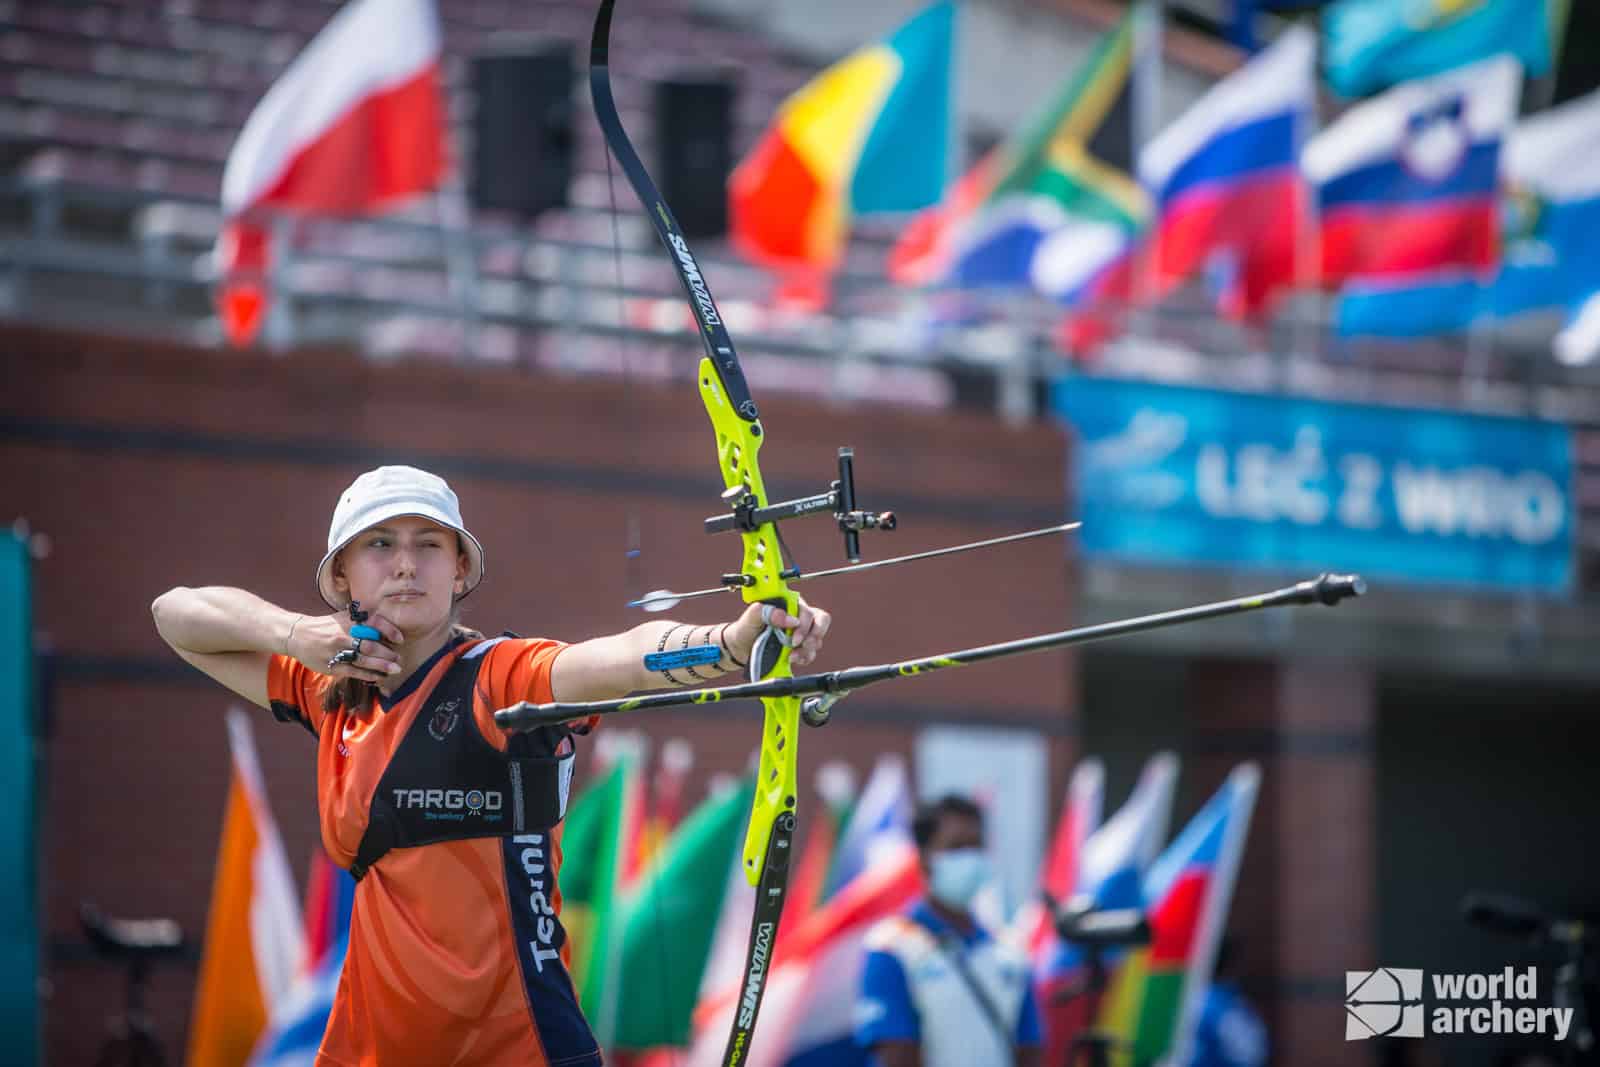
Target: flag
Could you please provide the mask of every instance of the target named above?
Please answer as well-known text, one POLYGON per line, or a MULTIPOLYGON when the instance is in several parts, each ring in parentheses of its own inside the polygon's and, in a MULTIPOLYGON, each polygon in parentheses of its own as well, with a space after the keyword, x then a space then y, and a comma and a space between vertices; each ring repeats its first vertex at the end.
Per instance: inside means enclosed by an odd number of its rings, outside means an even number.
POLYGON ((890 275, 901 282, 940 281, 964 287, 1034 286, 1056 294, 1080 285, 1119 254, 1146 220, 1149 204, 1132 173, 1135 136, 1138 19, 1149 9, 1141 4, 1095 45, 1085 63, 1069 78, 1049 105, 1014 139, 992 150, 955 188, 950 202, 922 213, 890 254, 890 275))
MULTIPOLYGON (((915 849, 907 840, 877 854, 875 861, 797 928, 792 939, 778 943, 761 1010, 761 1025, 751 1047, 750 1067, 866 1067, 865 1053, 853 1043, 854 1008, 864 959, 866 934, 877 921, 905 911, 924 891, 915 849)), ((736 979, 705 998, 696 1012, 695 1043, 684 1059, 685 1067, 718 1064, 740 994, 736 979)))
POLYGON ((642 809, 633 823, 635 831, 626 848, 626 861, 623 878, 624 884, 631 885, 676 826, 682 815, 682 802, 685 779, 694 762, 693 750, 684 740, 675 738, 666 742, 662 749, 655 773, 652 777, 647 809, 643 807, 646 800, 643 789, 636 794, 642 809))
MULTIPOLYGON (((1164 841, 1180 762, 1171 752, 1161 752, 1147 760, 1129 797, 1117 811, 1084 840, 1070 897, 1089 900, 1095 909, 1123 909, 1142 905, 1141 881, 1164 841)), ((1062 942, 1051 928, 1033 959, 1035 985, 1045 1037, 1045 1063, 1064 1062, 1071 1041, 1088 1023, 1085 1001, 1062 996, 1077 983, 1084 956, 1076 946, 1062 942)))
MULTIPOLYGON (((1216 84, 1140 153, 1140 176, 1156 202, 1156 220, 1150 243, 1154 262, 1149 267, 1155 298, 1217 263, 1226 264, 1230 278, 1221 306, 1226 313, 1243 316, 1260 314, 1299 278, 1298 243, 1304 229, 1305 197, 1297 163, 1302 139, 1315 117, 1314 35, 1295 26, 1238 70, 1216 84)), ((1140 282, 1135 277, 1130 288, 1137 294, 1140 282)))
POLYGON ((1112 329, 1116 306, 1157 300, 1201 272, 1223 279, 1219 310, 1233 317, 1255 317, 1267 312, 1281 293, 1302 279, 1305 232, 1305 194, 1297 163, 1301 141, 1315 115, 1314 36, 1302 27, 1291 27, 1266 49, 1212 87, 1139 153, 1139 178, 1154 202, 1154 226, 1139 243, 1078 287, 1059 290, 1073 307, 1058 336, 1064 347, 1081 352, 1099 344, 1112 329))
POLYGON ((1594 254, 1600 240, 1600 90, 1531 117, 1515 127, 1506 144, 1504 167, 1509 224, 1501 272, 1491 290, 1493 314, 1503 318, 1542 308, 1560 308, 1566 312, 1569 324, 1555 340, 1556 354, 1564 363, 1584 363, 1600 354, 1600 258, 1594 254))
POLYGON ((1565 23, 1566 0, 1340 0, 1322 11, 1324 66, 1328 86, 1343 97, 1360 97, 1414 79, 1440 73, 1502 53, 1515 57, 1532 77, 1549 73, 1553 49, 1565 23))
POLYGON ((617 747, 607 765, 570 804, 562 835, 563 864, 560 876, 562 896, 562 921, 568 933, 571 950, 570 970, 584 1015, 592 1022, 603 1045, 608 1045, 617 1017, 616 985, 611 980, 621 941, 622 927, 618 919, 624 848, 631 835, 628 823, 639 809, 634 796, 640 790, 637 750, 629 744, 617 747))
POLYGON ((327 1026, 347 952, 348 932, 330 946, 314 969, 297 981, 285 999, 279 1018, 266 1032, 249 1062, 249 1067, 313 1067, 327 1026))
POLYGON ((614 1048, 640 1049, 688 1043, 702 975, 709 958, 728 883, 729 865, 739 865, 746 822, 754 792, 754 780, 746 777, 737 788, 726 789, 704 801, 668 839, 639 878, 621 910, 621 936, 616 971, 618 985, 617 1002, 627 1009, 618 1013, 611 1042, 614 1048))
POLYGON ((823 810, 810 819, 805 844, 791 877, 778 934, 780 942, 787 939, 795 928, 819 907, 856 789, 855 773, 847 764, 831 761, 819 767, 816 778, 817 792, 823 803, 823 810))
POLYGON ((893 854, 912 841, 910 830, 914 806, 905 765, 900 756, 888 755, 879 758, 842 834, 828 877, 823 899, 828 899, 884 855, 893 854))
POLYGON ((852 216, 912 211, 937 201, 946 181, 950 135, 950 75, 955 6, 950 0, 941 0, 918 14, 882 43, 863 48, 830 67, 783 102, 772 125, 729 180, 730 231, 735 248, 756 261, 779 267, 831 270, 841 261, 852 216))
POLYGON ((1489 281, 1499 259, 1497 188, 1502 144, 1515 115, 1521 78, 1515 61, 1502 57, 1402 86, 1353 108, 1306 147, 1302 166, 1315 187, 1320 216, 1321 284, 1342 290, 1337 324, 1343 333, 1433 333, 1477 309, 1474 288, 1489 281), (1455 305, 1432 307, 1390 298, 1420 286, 1450 286, 1466 297, 1455 305))
POLYGON ((245 1064, 264 1029, 281 1012, 303 952, 302 925, 288 861, 269 807, 248 717, 239 709, 229 709, 226 719, 232 757, 232 778, 227 799, 188 1044, 187 1061, 194 1067, 226 1067, 245 1064))
POLYGON ((432 0, 354 0, 337 13, 277 80, 249 116, 224 165, 221 206, 225 222, 217 247, 220 311, 231 342, 249 345, 259 329, 269 299, 265 282, 271 256, 267 231, 254 213, 270 208, 310 214, 357 215, 379 212, 402 199, 438 187, 447 168, 446 117, 440 86, 441 34, 432 0))
POLYGON ((249 1063, 251 1067, 312 1067, 331 1012, 348 945, 349 926, 356 881, 347 871, 336 867, 320 848, 312 859, 306 895, 305 922, 305 950, 298 977, 286 998, 281 1012, 259 1041, 249 1063))
POLYGON ((322 849, 318 848, 312 857, 305 902, 305 949, 299 972, 303 976, 316 971, 333 947, 348 935, 356 883, 348 871, 335 866, 322 849))
POLYGON ((1151 944, 1131 951, 1118 971, 1101 1015, 1106 1027, 1131 1044, 1133 1063, 1186 1064, 1203 996, 1210 981, 1227 916, 1259 782, 1259 768, 1249 763, 1236 767, 1222 787, 1151 866, 1141 889, 1152 934, 1151 944))
POLYGON ((1089 837, 1100 825, 1104 788, 1104 765, 1099 759, 1087 758, 1077 765, 1069 782, 1067 793, 1049 849, 1039 874, 1039 899, 1031 901, 1020 911, 1013 928, 1018 932, 1014 939, 1022 945, 1032 959, 1038 960, 1055 935, 1048 900, 1065 901, 1077 885, 1077 873, 1083 849, 1089 837))

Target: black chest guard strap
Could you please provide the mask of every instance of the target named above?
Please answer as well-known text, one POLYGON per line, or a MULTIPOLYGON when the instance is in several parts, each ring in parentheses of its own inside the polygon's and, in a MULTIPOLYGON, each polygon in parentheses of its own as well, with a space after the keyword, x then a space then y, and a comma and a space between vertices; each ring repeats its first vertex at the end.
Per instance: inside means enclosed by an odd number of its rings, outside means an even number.
POLYGON ((474 689, 483 654, 493 642, 483 642, 460 655, 434 689, 394 753, 372 797, 368 825, 350 870, 358 881, 389 850, 446 841, 508 836, 551 829, 564 817, 572 777, 574 753, 569 730, 556 726, 510 736, 507 752, 498 751, 481 736, 472 712, 474 689))

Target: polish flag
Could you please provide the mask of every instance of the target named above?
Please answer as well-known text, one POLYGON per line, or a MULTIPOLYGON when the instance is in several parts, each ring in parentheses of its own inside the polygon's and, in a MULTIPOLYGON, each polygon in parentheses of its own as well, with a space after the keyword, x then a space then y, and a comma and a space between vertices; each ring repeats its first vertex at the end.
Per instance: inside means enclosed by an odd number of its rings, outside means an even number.
POLYGON ((222 279, 218 305, 230 340, 238 346, 252 342, 259 328, 269 299, 263 280, 271 259, 267 231, 250 215, 264 208, 327 215, 361 215, 379 212, 403 199, 438 187, 448 166, 445 111, 440 82, 441 32, 432 0, 352 0, 325 26, 271 88, 250 115, 226 162, 222 186, 223 230, 215 253, 222 279))

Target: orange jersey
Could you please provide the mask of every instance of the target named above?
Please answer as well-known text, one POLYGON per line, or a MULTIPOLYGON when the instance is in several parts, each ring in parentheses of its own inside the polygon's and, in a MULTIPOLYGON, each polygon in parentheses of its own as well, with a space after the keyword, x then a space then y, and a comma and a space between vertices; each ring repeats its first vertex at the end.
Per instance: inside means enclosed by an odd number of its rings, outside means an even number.
MULTIPOLYGON (((357 884, 346 961, 317 1061, 318 1067, 473 1064, 485 1067, 563 1067, 601 1063, 599 1048, 579 1009, 566 964, 569 952, 559 918, 560 828, 511 836, 474 838, 393 849, 376 861, 357 884)), ((322 844, 335 863, 350 868, 367 829, 371 799, 397 748, 421 714, 434 715, 432 692, 459 657, 482 657, 467 726, 500 752, 507 749, 507 735, 493 723, 492 712, 522 700, 550 702, 550 666, 565 645, 543 639, 451 642, 389 698, 375 697, 366 709, 323 712, 322 695, 333 680, 283 656, 272 657, 267 687, 275 716, 307 726, 318 738, 317 783, 322 844)))

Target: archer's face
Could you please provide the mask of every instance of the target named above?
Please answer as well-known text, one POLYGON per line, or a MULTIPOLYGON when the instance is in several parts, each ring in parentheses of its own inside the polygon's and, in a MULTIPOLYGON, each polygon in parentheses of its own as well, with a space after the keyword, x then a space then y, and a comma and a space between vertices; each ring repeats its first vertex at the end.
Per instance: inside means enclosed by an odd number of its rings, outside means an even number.
POLYGON ((380 612, 405 633, 422 633, 442 625, 450 618, 453 602, 464 590, 469 564, 455 531, 417 516, 402 516, 362 531, 341 553, 334 566, 335 588, 361 603, 367 612, 380 612))

